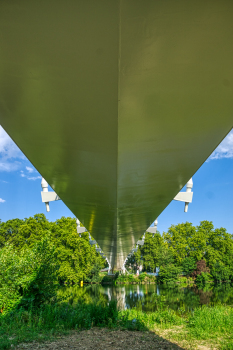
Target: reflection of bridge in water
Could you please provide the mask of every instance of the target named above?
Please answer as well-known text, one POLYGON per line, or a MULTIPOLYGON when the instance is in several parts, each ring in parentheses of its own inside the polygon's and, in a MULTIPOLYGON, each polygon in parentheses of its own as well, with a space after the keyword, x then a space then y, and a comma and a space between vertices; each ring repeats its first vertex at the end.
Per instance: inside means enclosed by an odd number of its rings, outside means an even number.
POLYGON ((122 286, 116 286, 118 287, 111 286, 103 287, 105 288, 101 291, 106 295, 107 295, 109 301, 112 300, 117 300, 117 305, 119 309, 120 310, 124 310, 141 305, 142 309, 143 309, 144 298, 148 293, 151 295, 155 293, 159 296, 159 287, 154 285, 152 286, 155 288, 152 288, 147 285, 132 285, 124 286, 126 285, 122 286))

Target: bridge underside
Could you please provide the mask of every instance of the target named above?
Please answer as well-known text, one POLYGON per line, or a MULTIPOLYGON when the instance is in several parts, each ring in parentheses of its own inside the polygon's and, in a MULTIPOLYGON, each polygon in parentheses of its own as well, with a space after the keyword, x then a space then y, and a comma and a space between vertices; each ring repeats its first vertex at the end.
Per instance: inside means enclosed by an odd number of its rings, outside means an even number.
POLYGON ((113 266, 119 268, 132 247, 147 228, 169 203, 232 128, 233 112, 232 88, 233 84, 233 20, 233 2, 229 0, 165 0, 112 0, 63 0, 29 0, 13 1, 1 0, 0 5, 0 123, 59 196, 96 239, 113 266))

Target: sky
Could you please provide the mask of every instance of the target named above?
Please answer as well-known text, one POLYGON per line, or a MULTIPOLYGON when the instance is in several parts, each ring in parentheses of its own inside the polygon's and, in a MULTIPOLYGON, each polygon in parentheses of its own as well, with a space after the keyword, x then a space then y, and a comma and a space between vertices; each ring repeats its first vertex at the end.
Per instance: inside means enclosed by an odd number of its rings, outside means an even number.
MULTIPOLYGON (((176 201, 171 202, 158 218, 158 229, 160 233, 166 232, 170 226, 187 221, 197 225, 203 220, 211 220, 216 228, 222 227, 226 228, 229 233, 233 233, 233 128, 231 131, 206 161, 193 176, 193 202, 189 205, 188 212, 184 214, 184 203, 176 201)), ((0 125, 0 220, 5 221, 15 218, 25 218, 43 212, 50 221, 54 221, 63 216, 75 217, 72 213, 61 200, 50 203, 50 211, 48 214, 45 209, 45 204, 41 202, 41 176, 25 156, 7 134, 0 125)))

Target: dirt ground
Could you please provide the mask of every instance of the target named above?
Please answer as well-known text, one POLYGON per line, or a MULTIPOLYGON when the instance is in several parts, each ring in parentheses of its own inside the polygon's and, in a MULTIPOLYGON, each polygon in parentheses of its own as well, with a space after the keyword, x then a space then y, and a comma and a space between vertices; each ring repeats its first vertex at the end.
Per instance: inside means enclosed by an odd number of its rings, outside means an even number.
POLYGON ((99 350, 125 350, 123 349, 132 350, 146 350, 153 349, 164 350, 171 349, 178 350, 183 348, 167 340, 152 332, 143 332, 127 331, 93 328, 90 330, 86 330, 78 332, 73 332, 71 335, 62 337, 53 341, 48 341, 41 343, 36 342, 30 343, 24 343, 17 346, 16 349, 21 350, 25 349, 30 350, 69 350, 75 350, 73 349, 86 350, 92 349, 99 350))

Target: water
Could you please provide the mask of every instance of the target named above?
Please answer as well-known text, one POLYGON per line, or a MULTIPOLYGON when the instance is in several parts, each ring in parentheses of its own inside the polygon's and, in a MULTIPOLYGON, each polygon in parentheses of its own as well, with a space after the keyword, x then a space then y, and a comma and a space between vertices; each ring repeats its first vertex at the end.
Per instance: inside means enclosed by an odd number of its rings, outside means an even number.
POLYGON ((180 288, 177 286, 172 285, 171 287, 160 285, 150 284, 146 285, 87 285, 82 288, 78 286, 62 288, 58 293, 73 305, 79 302, 92 303, 100 302, 106 305, 111 299, 116 299, 120 310, 135 308, 140 311, 151 312, 156 311, 157 307, 162 304, 176 311, 189 312, 202 305, 207 305, 212 306, 222 304, 233 305, 233 287, 227 284, 220 285, 211 289, 199 289, 196 287, 188 287, 180 288))

